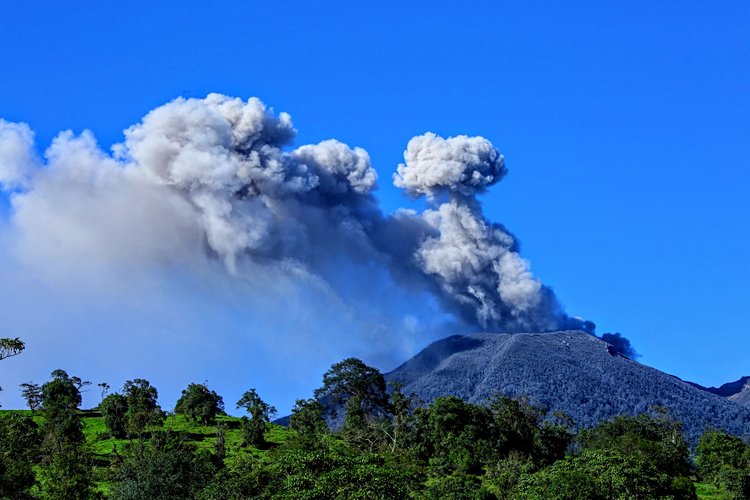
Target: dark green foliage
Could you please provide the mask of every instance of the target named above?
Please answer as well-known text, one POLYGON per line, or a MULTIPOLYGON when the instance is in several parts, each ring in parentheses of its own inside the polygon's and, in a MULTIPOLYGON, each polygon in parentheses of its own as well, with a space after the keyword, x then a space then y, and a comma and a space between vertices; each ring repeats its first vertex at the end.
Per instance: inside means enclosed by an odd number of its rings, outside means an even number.
POLYGON ((512 494, 521 477, 525 474, 530 474, 537 470, 536 466, 528 457, 524 457, 516 453, 511 453, 509 457, 487 465, 485 468, 485 473, 482 479, 482 483, 484 491, 491 492, 496 498, 513 498, 512 494))
POLYGON ((535 447, 538 443, 539 425, 540 420, 544 413, 541 409, 532 406, 525 400, 517 400, 504 396, 498 396, 490 401, 489 408, 492 417, 490 422, 494 442, 493 449, 494 455, 500 458, 506 458, 512 450, 524 456, 532 456, 535 452, 535 447))
POLYGON ((276 413, 276 409, 263 401, 254 389, 250 389, 244 393, 242 397, 237 403, 237 408, 244 408, 251 417, 243 417, 241 425, 245 445, 259 446, 265 444, 264 435, 266 426, 270 421, 270 417, 276 413))
POLYGON ((324 498, 362 498, 383 499, 406 498, 414 485, 413 481, 414 477, 406 470, 396 464, 387 463, 385 457, 374 455, 356 455, 354 456, 335 457, 331 470, 321 474, 316 482, 317 489, 322 490, 324 498))
POLYGON ((328 432, 328 428, 323 417, 323 407, 316 399, 310 399, 306 400, 297 400, 293 409, 290 419, 290 428, 297 432, 297 440, 300 447, 307 449, 315 448, 316 444, 319 443, 322 435, 328 432))
POLYGON ((53 379, 42 386, 42 402, 44 413, 42 464, 40 471, 42 487, 45 497, 59 499, 76 498, 86 498, 90 491, 92 482, 90 456, 85 448, 82 422, 78 410, 81 401, 80 388, 83 384, 79 377, 69 377, 64 370, 55 370, 52 374, 53 379))
POLYGON ((267 488, 269 481, 269 475, 265 469, 261 468, 256 460, 249 458, 235 464, 231 470, 223 469, 216 473, 210 482, 201 492, 198 497, 202 500, 222 500, 231 499, 262 498, 262 492, 267 488))
POLYGON ((586 481, 581 478, 577 479, 579 486, 588 485, 609 495, 631 497, 635 495, 651 497, 695 498, 695 492, 690 479, 691 468, 689 460, 689 449, 682 433, 681 424, 670 417, 663 409, 657 408, 654 415, 621 416, 605 422, 590 430, 582 432, 578 439, 583 452, 580 457, 568 458, 555 464, 543 474, 552 474, 555 479, 576 477, 588 468, 596 473, 586 481))
POLYGON ((439 398, 428 407, 416 410, 415 450, 418 458, 429 464, 432 471, 439 476, 445 476, 457 472, 465 474, 481 474, 484 460, 489 456, 492 446, 492 415, 488 409, 465 402, 458 397, 448 396, 439 398))
POLYGON ((540 465, 548 465, 564 457, 575 435, 573 430, 574 424, 571 418, 562 412, 555 412, 552 419, 544 421, 541 426, 537 435, 534 457, 540 465))
MULTIPOLYGON (((383 375, 376 369, 367 365, 357 358, 348 358, 340 362, 333 364, 323 377, 323 386, 315 391, 315 398, 320 401, 324 400, 334 409, 347 403, 350 398, 357 398, 364 414, 370 416, 382 416, 387 412, 388 404, 385 381, 383 375)), ((347 408, 352 409, 351 405, 347 408)))
POLYGON ((408 466, 388 461, 386 457, 373 454, 361 454, 352 448, 340 445, 311 452, 292 448, 280 450, 274 453, 271 462, 265 470, 257 466, 249 470, 251 477, 243 481, 247 488, 250 484, 255 489, 254 495, 266 498, 314 498, 318 499, 337 498, 363 498, 382 499, 405 498, 418 486, 420 478, 418 471, 408 466))
POLYGON ((0 417, 0 498, 12 498, 17 499, 30 498, 29 491, 36 481, 32 467, 39 459, 41 440, 41 435, 38 427, 30 417, 12 413, 8 413, 0 417))
MULTIPOLYGON (((516 497, 523 498, 545 500, 564 500, 582 498, 607 500, 611 499, 652 498, 662 498, 670 488, 672 480, 668 474, 655 468, 653 464, 639 460, 637 457, 610 450, 586 450, 578 456, 567 457, 536 473, 523 475, 515 491, 516 497)), ((691 498, 681 496, 677 498, 691 498)))
POLYGON ((145 379, 135 379, 125 382, 123 391, 127 401, 127 405, 128 409, 126 414, 128 435, 132 437, 142 437, 148 425, 158 425, 163 419, 163 413, 157 402, 158 394, 157 390, 145 379))
POLYGON ((185 443, 184 437, 168 432, 158 432, 153 435, 151 441, 148 445, 137 448, 136 452, 119 467, 113 491, 113 497, 123 500, 193 498, 208 484, 215 472, 210 458, 202 454, 196 454, 193 447, 185 443))
POLYGON ((495 498, 488 492, 483 489, 479 477, 458 472, 455 472, 449 475, 432 477, 427 481, 424 494, 424 498, 432 500, 450 499, 455 500, 477 500, 495 498))
POLYGON ((695 464, 697 468, 697 472, 702 479, 719 487, 726 492, 733 498, 750 498, 750 447, 739 438, 718 430, 707 430, 701 437, 696 448, 695 464))
POLYGON ((388 406, 389 412, 391 418, 383 422, 381 427, 388 440, 387 444, 389 451, 393 453, 406 447, 409 440, 409 435, 413 432, 415 419, 413 412, 417 406, 417 401, 415 396, 405 394, 402 390, 402 383, 391 383, 392 390, 389 396, 389 402, 388 406))
POLYGON ((216 427, 216 439, 214 445, 214 463, 218 468, 222 468, 224 465, 224 460, 227 454, 226 445, 226 426, 223 424, 218 424, 216 427))
POLYGON ((114 393, 105 397, 99 405, 99 409, 104 417, 105 423, 110 434, 114 437, 120 439, 127 437, 127 414, 128 410, 127 399, 124 395, 118 393, 114 393))
POLYGON ((39 385, 30 382, 20 384, 22 395, 26 401, 29 408, 33 414, 42 407, 42 390, 39 385))
POLYGON ((191 420, 206 425, 213 424, 217 415, 224 415, 224 405, 223 398, 203 384, 191 383, 182 393, 176 404, 174 411, 177 414, 182 414, 191 420))
POLYGON ((621 416, 604 422, 595 428, 581 433, 579 441, 583 449, 615 450, 635 457, 644 462, 652 463, 655 468, 673 477, 686 477, 690 475, 689 448, 683 436, 681 424, 669 417, 667 413, 657 408, 657 415, 621 416))
POLYGON ((79 389, 72 378, 63 370, 55 370, 52 374, 53 379, 42 386, 42 404, 44 411, 44 427, 45 441, 62 441, 79 443, 84 441, 81 422, 78 412, 78 408, 81 403, 81 397, 79 389))
POLYGON ((70 499, 84 499, 89 497, 93 481, 92 474, 92 463, 90 455, 80 443, 73 443, 67 442, 58 444, 52 453, 44 457, 43 465, 40 469, 40 476, 44 498, 65 500, 70 499))

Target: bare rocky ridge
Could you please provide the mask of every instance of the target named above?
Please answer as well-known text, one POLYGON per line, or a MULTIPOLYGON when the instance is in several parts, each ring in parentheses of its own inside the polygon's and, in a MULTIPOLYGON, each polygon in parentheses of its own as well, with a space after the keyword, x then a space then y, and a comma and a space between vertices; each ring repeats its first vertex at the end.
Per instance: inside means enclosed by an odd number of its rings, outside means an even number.
MULTIPOLYGON (((542 405, 551 410, 561 410, 572 416, 579 427, 589 427, 618 414, 634 415, 648 411, 651 406, 664 406, 684 424, 686 437, 694 443, 706 427, 716 427, 740 436, 750 436, 750 409, 665 373, 617 354, 609 344, 583 331, 562 331, 564 332, 507 334, 485 333, 450 337, 433 343, 411 359, 386 375, 386 380, 402 382, 406 393, 414 393, 426 403, 440 396, 453 395, 474 403, 482 403, 497 393, 513 396, 526 396, 532 404, 542 405)), ((746 390, 740 398, 750 399, 750 390, 746 390)))

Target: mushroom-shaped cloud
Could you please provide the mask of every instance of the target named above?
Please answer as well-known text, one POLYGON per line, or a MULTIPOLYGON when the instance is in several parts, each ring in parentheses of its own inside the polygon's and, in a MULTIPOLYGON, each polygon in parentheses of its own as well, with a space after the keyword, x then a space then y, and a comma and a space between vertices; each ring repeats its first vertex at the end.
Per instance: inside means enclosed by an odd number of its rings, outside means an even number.
POLYGON ((462 135, 445 139, 433 133, 427 133, 410 140, 404 153, 405 163, 399 165, 393 179, 395 186, 405 189, 411 195, 417 197, 423 195, 433 198, 441 194, 455 194, 470 196, 483 192, 485 188, 499 181, 507 172, 504 163, 504 156, 484 137, 471 137, 462 135))

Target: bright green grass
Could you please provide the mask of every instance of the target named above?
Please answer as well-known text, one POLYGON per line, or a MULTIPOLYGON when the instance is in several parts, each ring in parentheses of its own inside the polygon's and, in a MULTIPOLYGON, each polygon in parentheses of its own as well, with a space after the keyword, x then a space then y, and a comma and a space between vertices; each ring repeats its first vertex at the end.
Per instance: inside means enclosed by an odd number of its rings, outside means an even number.
MULTIPOLYGON (((242 447, 242 436, 240 428, 240 418, 225 416, 217 417, 217 425, 203 425, 192 422, 182 415, 168 415, 161 426, 149 428, 150 431, 161 430, 170 430, 187 436, 187 441, 194 443, 198 450, 214 451, 218 425, 223 425, 225 434, 225 443, 228 459, 236 455, 244 455, 250 452, 254 455, 261 456, 265 454, 264 450, 242 447)), ((87 441, 93 453, 102 459, 121 452, 130 441, 126 439, 117 439, 109 437, 103 418, 97 412, 90 412, 83 415, 84 433, 87 441)), ((265 436, 270 448, 286 441, 292 433, 283 427, 270 423, 265 436)))
MULTIPOLYGON (((264 449, 242 446, 242 435, 240 427, 241 418, 226 416, 217 417, 217 425, 204 425, 191 422, 182 415, 168 415, 161 426, 153 426, 147 431, 168 430, 185 435, 188 442, 194 443, 197 449, 212 453, 215 449, 217 426, 222 424, 225 434, 226 460, 228 464, 235 460, 251 455, 263 459, 269 449, 279 445, 289 439, 293 432, 281 426, 270 424, 267 428, 265 438, 268 444, 264 449)), ((109 479, 110 469, 108 465, 111 459, 118 455, 126 455, 128 446, 132 441, 128 439, 116 439, 109 436, 104 419, 99 412, 91 410, 81 412, 84 434, 87 444, 95 459, 93 471, 96 485, 95 489, 106 496, 110 491, 109 479)), ((0 410, 0 415, 11 412, 31 416, 30 410, 0 410)), ((41 426, 45 420, 38 412, 34 417, 34 421, 41 426)))
POLYGON ((712 484, 695 482, 696 492, 699 499, 704 500, 730 500, 732 497, 723 492, 718 488, 712 484))
MULTIPOLYGON (((216 425, 201 425, 190 421, 182 415, 168 415, 161 426, 151 427, 149 431, 164 430, 169 430, 187 435, 187 440, 194 443, 198 449, 203 449, 213 451, 216 440, 217 425, 223 425, 225 432, 225 440, 228 456, 242 448, 242 437, 240 427, 241 418, 229 416, 218 416, 216 425)), ((86 441, 92 452, 100 458, 110 457, 115 452, 120 453, 130 440, 109 438, 104 419, 99 412, 92 410, 86 410, 81 413, 86 441)), ((289 439, 294 432, 275 424, 270 424, 267 429, 265 437, 269 448, 279 445, 289 439)), ((0 410, 0 416, 4 413, 16 413, 26 415, 31 415, 30 410, 0 410)), ((33 417, 35 422, 39 425, 43 424, 44 418, 38 411, 33 417)), ((251 449, 252 454, 265 455, 265 450, 251 449)))

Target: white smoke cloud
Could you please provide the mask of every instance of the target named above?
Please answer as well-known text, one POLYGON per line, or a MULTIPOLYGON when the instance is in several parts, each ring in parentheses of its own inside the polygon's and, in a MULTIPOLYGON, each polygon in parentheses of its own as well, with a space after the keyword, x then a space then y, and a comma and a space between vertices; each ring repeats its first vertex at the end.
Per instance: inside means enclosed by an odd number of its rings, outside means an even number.
POLYGON ((295 133, 289 114, 276 114, 257 99, 242 100, 212 93, 204 99, 177 99, 148 113, 141 122, 125 130, 125 140, 109 153, 100 149, 91 133, 62 132, 38 161, 32 133, 28 126, 0 121, 0 181, 5 190, 13 190, 11 219, 7 223, 7 249, 26 271, 63 290, 86 289, 91 300, 115 290, 124 297, 137 292, 149 297, 171 280, 188 281, 205 297, 213 297, 210 287, 215 275, 237 283, 248 310, 247 322, 273 326, 276 316, 294 317, 289 311, 297 310, 307 328, 316 314, 328 326, 310 329, 342 346, 378 345, 377 352, 399 354, 405 345, 420 346, 415 340, 442 335, 440 325, 461 323, 466 328, 500 331, 541 331, 584 326, 583 321, 567 317, 550 289, 533 276, 528 263, 520 257, 515 239, 504 227, 485 220, 476 196, 506 175, 503 157, 485 138, 462 136, 444 139, 430 133, 411 139, 393 182, 413 196, 426 195, 429 207, 421 213, 406 210, 384 215, 374 195, 378 178, 366 151, 334 140, 291 148, 295 133))
POLYGON ((27 187, 31 176, 38 166, 39 162, 33 151, 34 134, 26 123, 10 123, 0 118, 0 186, 7 191, 27 187))
POLYGON ((550 307, 550 292, 532 275, 527 261, 523 260, 515 250, 515 239, 498 226, 490 224, 474 211, 470 205, 453 200, 423 214, 424 219, 434 230, 435 236, 427 236, 417 250, 416 255, 425 273, 436 277, 446 295, 468 314, 474 313, 480 325, 486 328, 516 331, 542 331, 555 329, 559 326, 561 315, 557 307, 550 307))
POLYGON ((426 195, 431 198, 445 192, 469 196, 480 193, 487 187, 501 180, 506 173, 503 155, 499 153, 487 139, 480 137, 457 136, 445 139, 432 133, 428 133, 411 139, 404 154, 405 164, 400 164, 393 178, 395 185, 404 189, 413 196, 426 195))

